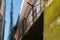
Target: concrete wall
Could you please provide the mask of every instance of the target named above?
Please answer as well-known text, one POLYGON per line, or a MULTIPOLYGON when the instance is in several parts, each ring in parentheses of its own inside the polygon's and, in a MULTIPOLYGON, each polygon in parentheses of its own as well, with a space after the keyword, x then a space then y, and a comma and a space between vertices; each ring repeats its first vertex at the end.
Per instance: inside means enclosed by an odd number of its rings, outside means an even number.
POLYGON ((24 0, 23 7, 22 5, 22 10, 20 12, 20 19, 21 21, 24 17, 24 15, 26 15, 29 11, 31 9, 31 5, 30 7, 29 4, 26 3, 28 2, 32 4, 35 4, 33 3, 37 0, 24 0))
MULTIPOLYGON (((23 30, 21 26, 22 23, 21 23, 23 19, 27 17, 28 13, 32 12, 31 11, 31 7, 32 8, 28 3, 27 5, 27 2, 31 3, 33 5, 38 1, 36 0, 24 0, 24 2, 20 11, 20 15, 19 19, 18 28, 16 35, 16 40, 20 40, 18 39, 21 38, 23 34, 22 30, 23 32, 23 30), (20 37, 19 38, 19 36, 20 36, 20 37)), ((27 22, 26 22, 28 26, 28 21, 30 20, 31 14, 30 16, 27 22)), ((39 7, 40 7, 40 6, 39 5, 39 7)))

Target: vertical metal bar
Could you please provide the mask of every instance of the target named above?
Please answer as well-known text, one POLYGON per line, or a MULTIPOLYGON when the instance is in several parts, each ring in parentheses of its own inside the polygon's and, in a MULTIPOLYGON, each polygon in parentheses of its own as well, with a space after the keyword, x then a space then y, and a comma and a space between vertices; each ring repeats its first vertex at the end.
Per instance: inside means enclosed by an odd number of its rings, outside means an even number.
POLYGON ((32 7, 32 13, 33 21, 34 23, 34 7, 32 7))
POLYGON ((41 1, 43 0, 40 0, 40 12, 42 9, 41 4, 42 2, 41 1))
POLYGON ((13 0, 11 0, 11 7, 10 18, 10 39, 8 40, 14 40, 12 38, 13 32, 12 34, 13 22, 13 0))
POLYGON ((13 0, 11 0, 11 8, 10 19, 10 30, 12 26, 13 28, 13 0))

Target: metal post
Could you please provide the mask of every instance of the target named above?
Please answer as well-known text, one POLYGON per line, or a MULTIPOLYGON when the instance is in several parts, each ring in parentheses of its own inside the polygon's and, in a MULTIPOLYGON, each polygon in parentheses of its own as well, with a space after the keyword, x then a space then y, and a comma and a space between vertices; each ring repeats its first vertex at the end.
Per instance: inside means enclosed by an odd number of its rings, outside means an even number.
POLYGON ((13 0, 11 0, 11 7, 10 18, 10 35, 9 40, 13 40, 12 37, 13 33, 12 35, 13 27, 13 0))
POLYGON ((10 19, 10 30, 12 26, 13 28, 13 0, 11 0, 11 8, 10 19))

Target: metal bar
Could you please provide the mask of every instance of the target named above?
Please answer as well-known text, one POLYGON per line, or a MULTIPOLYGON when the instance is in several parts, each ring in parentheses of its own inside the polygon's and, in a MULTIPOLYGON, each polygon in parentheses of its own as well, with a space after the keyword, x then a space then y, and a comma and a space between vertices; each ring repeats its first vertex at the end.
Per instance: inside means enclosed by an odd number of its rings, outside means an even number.
POLYGON ((11 8, 10 19, 10 30, 12 26, 13 28, 13 0, 11 0, 11 8))
POLYGON ((10 35, 9 40, 14 40, 12 38, 13 32, 12 34, 13 22, 13 0, 11 0, 11 7, 10 18, 10 35))

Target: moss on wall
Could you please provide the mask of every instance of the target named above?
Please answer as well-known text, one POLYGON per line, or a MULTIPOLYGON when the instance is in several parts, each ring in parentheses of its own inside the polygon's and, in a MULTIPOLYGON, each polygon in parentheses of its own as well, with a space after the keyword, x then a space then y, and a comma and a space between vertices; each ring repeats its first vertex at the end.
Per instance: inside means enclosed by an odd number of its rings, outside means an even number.
POLYGON ((44 37, 43 35, 44 40, 60 40, 60 0, 53 0, 53 2, 47 7, 45 7, 44 12, 44 37))

